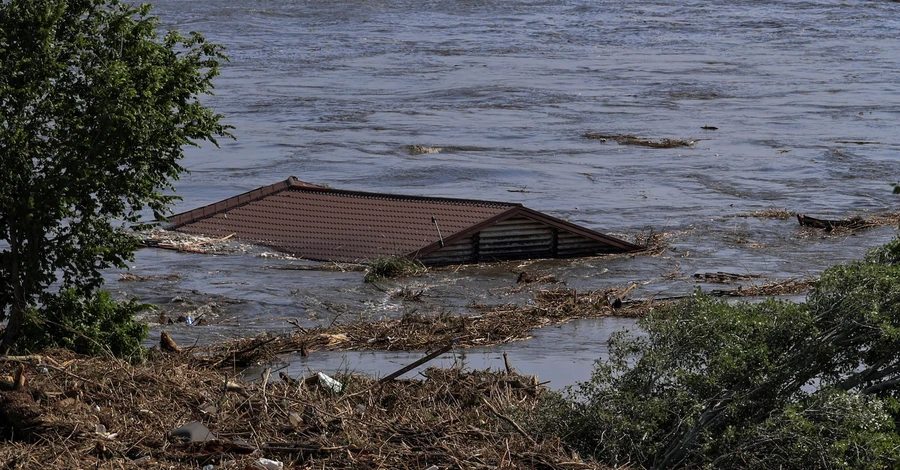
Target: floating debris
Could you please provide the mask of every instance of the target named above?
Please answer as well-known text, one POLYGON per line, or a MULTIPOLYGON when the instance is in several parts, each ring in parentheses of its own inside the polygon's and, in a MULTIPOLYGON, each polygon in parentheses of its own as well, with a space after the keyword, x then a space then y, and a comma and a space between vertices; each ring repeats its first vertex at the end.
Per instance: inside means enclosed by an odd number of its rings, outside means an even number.
POLYGON ((262 269, 265 269, 307 271, 329 271, 340 272, 365 271, 370 268, 365 264, 328 262, 324 263, 314 262, 310 262, 310 264, 293 264, 273 266, 267 266, 262 269))
POLYGON ((879 213, 875 214, 871 214, 867 217, 859 216, 855 216, 845 219, 820 219, 798 214, 797 219, 803 229, 794 235, 799 238, 803 238, 821 235, 823 232, 829 236, 842 236, 854 233, 860 230, 891 225, 895 226, 900 225, 900 213, 879 213))
POLYGON ((552 275, 547 274, 545 275, 530 273, 526 271, 519 272, 516 282, 518 284, 524 284, 526 285, 538 283, 558 284, 565 283, 560 281, 552 275))
POLYGON ((714 273, 694 273, 693 278, 699 282, 724 283, 729 283, 737 281, 751 280, 761 278, 759 275, 743 274, 738 274, 719 271, 714 273))
POLYGON ((841 228, 849 230, 859 230, 873 227, 877 225, 859 216, 855 216, 847 219, 833 220, 820 219, 800 214, 797 214, 798 223, 802 226, 824 229, 825 231, 830 232, 836 229, 841 228))
MULTIPOLYGON (((631 254, 636 254, 653 256, 657 256, 665 252, 668 248, 670 239, 679 233, 675 232, 658 232, 651 228, 635 235, 633 243, 644 248, 639 252, 631 254)), ((619 255, 610 255, 614 257, 619 255)))
POLYGON ((440 153, 443 149, 440 147, 431 147, 419 145, 409 145, 405 147, 410 155, 414 156, 419 155, 436 153, 440 153))
POLYGON ((424 274, 428 269, 417 259, 411 258, 404 256, 387 256, 378 258, 369 263, 368 268, 364 277, 364 281, 369 283, 384 279, 393 279, 393 278, 414 276, 424 274))
POLYGON ((696 143, 696 140, 672 139, 665 138, 661 139, 650 139, 642 138, 630 135, 612 135, 592 133, 587 133, 582 135, 583 138, 598 140, 602 142, 614 141, 622 145, 633 145, 654 148, 668 148, 691 147, 696 143))
POLYGON ((529 304, 473 305, 478 314, 461 315, 408 313, 399 318, 376 321, 360 321, 326 327, 303 328, 296 324, 297 330, 290 333, 276 336, 265 335, 212 345, 193 348, 198 360, 209 367, 233 366, 240 367, 273 361, 279 355, 294 353, 309 354, 317 350, 400 350, 407 351, 431 349, 434 345, 452 343, 461 348, 491 346, 530 338, 532 330, 546 326, 562 324, 575 319, 610 317, 637 317, 658 306, 660 302, 623 300, 631 288, 596 291, 581 291, 563 288, 533 292, 534 302, 529 304))
POLYGON ((788 279, 788 280, 749 286, 740 286, 736 289, 730 290, 714 290, 710 292, 711 295, 733 297, 761 297, 778 296, 796 294, 804 292, 814 287, 817 280, 813 279, 801 279, 803 280, 788 279))
POLYGON ((425 292, 425 289, 419 289, 417 290, 413 288, 408 286, 403 287, 390 292, 389 295, 391 299, 398 299, 406 301, 410 301, 421 302, 423 296, 425 292))
POLYGON ((783 208, 772 208, 768 209, 759 210, 744 214, 739 214, 731 216, 726 216, 726 217, 749 218, 769 219, 780 220, 786 220, 794 217, 796 213, 783 208))
POLYGON ((149 232, 137 234, 140 240, 138 246, 194 253, 207 254, 236 253, 248 253, 259 249, 251 245, 232 241, 233 233, 223 237, 217 238, 182 233, 158 229, 149 232))
POLYGON ((172 274, 153 276, 142 276, 138 275, 128 272, 120 274, 119 282, 134 282, 157 281, 161 280, 166 281, 176 281, 180 280, 180 275, 176 274, 172 274))

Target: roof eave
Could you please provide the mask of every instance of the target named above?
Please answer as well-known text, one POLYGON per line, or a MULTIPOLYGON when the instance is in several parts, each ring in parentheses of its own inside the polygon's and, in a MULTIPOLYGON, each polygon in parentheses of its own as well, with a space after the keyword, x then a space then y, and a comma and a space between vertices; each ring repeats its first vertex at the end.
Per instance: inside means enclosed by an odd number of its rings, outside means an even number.
POLYGON ((556 227, 562 228, 570 232, 592 239, 596 240, 621 249, 625 252, 634 252, 643 250, 645 248, 617 238, 571 223, 522 206, 522 214, 534 219, 556 227))
POLYGON ((415 258, 426 256, 448 245, 475 234, 486 228, 510 218, 517 214, 519 210, 525 207, 518 205, 484 220, 472 226, 426 246, 415 251, 407 255, 408 257, 415 258))
POLYGON ((431 254, 448 245, 475 234, 486 228, 518 215, 522 215, 554 227, 560 228, 584 237, 595 240, 620 249, 627 253, 640 251, 645 248, 620 239, 603 234, 522 206, 517 206, 452 235, 436 242, 430 244, 407 255, 412 258, 417 258, 431 254))

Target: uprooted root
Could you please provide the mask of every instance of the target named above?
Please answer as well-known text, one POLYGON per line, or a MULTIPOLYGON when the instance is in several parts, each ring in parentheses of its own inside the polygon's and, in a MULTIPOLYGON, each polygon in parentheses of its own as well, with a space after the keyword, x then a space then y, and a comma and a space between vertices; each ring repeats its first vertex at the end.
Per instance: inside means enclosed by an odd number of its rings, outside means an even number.
POLYGON ((0 422, 5 438, 0 445, 0 467, 13 469, 132 468, 197 469, 211 464, 219 468, 251 468, 261 457, 285 463, 283 468, 429 468, 549 468, 568 469, 599 468, 566 452, 556 436, 529 434, 525 421, 544 393, 535 378, 500 372, 428 369, 423 380, 401 380, 384 383, 358 376, 335 376, 344 386, 340 395, 312 380, 300 380, 283 375, 255 383, 231 383, 219 372, 184 364, 179 357, 158 355, 137 366, 105 359, 77 357, 63 351, 50 356, 0 359, 0 378, 25 364, 26 386, 16 391, 0 385, 0 403, 21 398, 22 418, 18 423, 0 422), (185 444, 167 433, 192 421, 203 423, 215 436, 214 440, 185 444))

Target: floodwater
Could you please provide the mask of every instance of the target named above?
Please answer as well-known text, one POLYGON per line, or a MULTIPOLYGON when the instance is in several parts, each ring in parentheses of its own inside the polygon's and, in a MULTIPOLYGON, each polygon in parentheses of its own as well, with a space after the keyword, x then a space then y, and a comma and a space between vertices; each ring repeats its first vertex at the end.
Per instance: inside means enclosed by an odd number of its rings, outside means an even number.
MULTIPOLYGON (((306 325, 390 317, 409 312, 467 312, 472 303, 528 302, 527 293, 510 293, 520 270, 549 274, 580 290, 638 285, 632 297, 685 294, 698 285, 691 275, 718 271, 765 276, 762 281, 814 276, 830 265, 852 259, 895 235, 891 226, 836 238, 802 232, 796 221, 734 216, 777 207, 828 219, 897 210, 898 201, 889 184, 900 179, 900 45, 900 3, 887 1, 736 1, 721 5, 695 1, 477 0, 408 1, 157 0, 155 11, 166 28, 199 32, 225 46, 230 57, 207 104, 226 115, 238 139, 188 150, 184 165, 191 171, 177 183, 180 213, 290 176, 343 189, 520 202, 531 208, 625 239, 650 230, 670 233, 671 249, 661 256, 469 266, 376 285, 364 284, 359 271, 294 270, 300 262, 259 255, 260 251, 214 256, 142 249, 131 272, 160 279, 126 283, 110 272, 109 287, 120 295, 136 295, 170 313, 189 312, 208 321, 208 326, 166 326, 181 344, 293 329, 287 319, 306 325), (585 132, 696 140, 691 148, 655 149, 582 138, 585 132), (394 300, 390 292, 405 287, 424 291, 422 303, 394 300), (441 153, 410 155, 410 144, 442 148, 441 153)), ((627 320, 601 320, 536 332, 532 340, 464 353, 468 365, 499 367, 495 360, 507 350, 515 367, 558 386, 588 377, 589 362, 603 354, 607 333, 633 324, 627 320)), ((347 368, 384 376, 417 356, 392 353, 317 354, 291 362, 290 370, 347 368)))

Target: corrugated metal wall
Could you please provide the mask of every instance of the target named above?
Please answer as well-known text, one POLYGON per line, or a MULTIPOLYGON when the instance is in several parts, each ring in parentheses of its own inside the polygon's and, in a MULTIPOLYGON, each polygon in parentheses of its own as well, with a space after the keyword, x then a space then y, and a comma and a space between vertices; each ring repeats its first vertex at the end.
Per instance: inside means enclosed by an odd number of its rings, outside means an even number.
POLYGON ((446 246, 435 252, 420 258, 423 263, 429 265, 438 265, 523 259, 560 258, 588 256, 616 251, 615 247, 524 217, 516 217, 499 223, 485 229, 471 237, 446 246))

